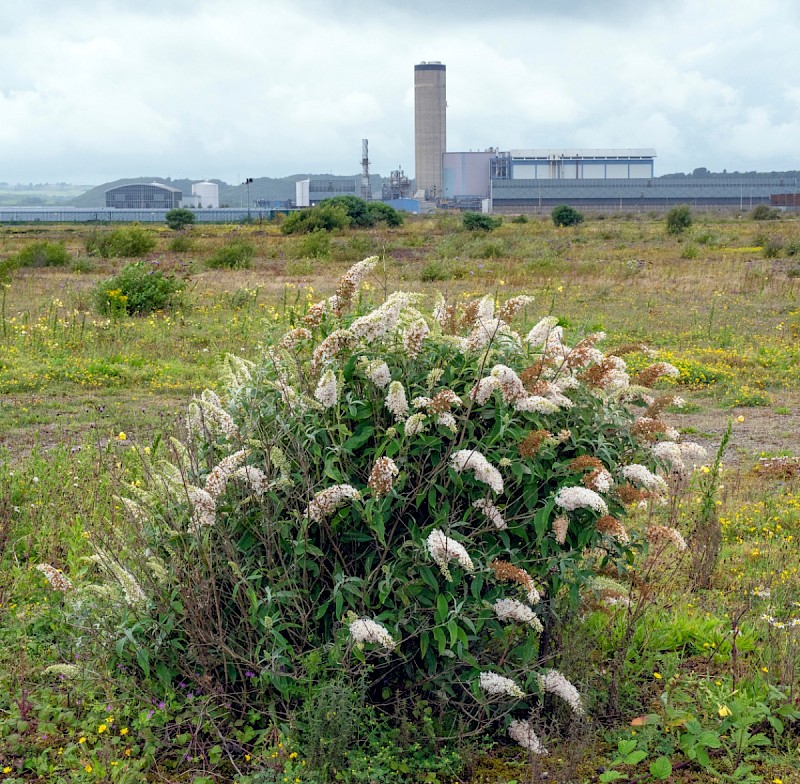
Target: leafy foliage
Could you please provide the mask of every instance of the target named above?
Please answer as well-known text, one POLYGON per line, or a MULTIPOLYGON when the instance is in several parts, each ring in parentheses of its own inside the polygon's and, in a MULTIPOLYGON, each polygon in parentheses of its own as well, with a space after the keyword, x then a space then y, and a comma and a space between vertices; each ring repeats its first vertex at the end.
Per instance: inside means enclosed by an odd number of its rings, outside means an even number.
MULTIPOLYGON (((617 401, 627 387, 623 363, 592 348, 601 336, 589 336, 572 350, 561 343, 561 328, 544 319, 524 342, 507 323, 528 298, 512 299, 496 312, 491 296, 461 307, 440 303, 432 330, 407 294, 395 293, 375 311, 349 313, 360 281, 376 260, 358 263, 341 281, 336 296, 312 306, 301 327, 289 333, 254 366, 230 356, 227 404, 208 391, 195 405, 190 418, 191 439, 147 458, 148 490, 135 489, 127 505, 146 549, 124 562, 127 599, 133 616, 124 622, 125 636, 136 643, 123 658, 146 672, 202 679, 239 710, 255 709, 289 718, 317 687, 337 677, 363 682, 366 703, 385 704, 401 697, 438 703, 438 732, 446 734, 462 724, 485 726, 514 710, 531 711, 545 688, 537 673, 541 633, 589 592, 599 568, 624 570, 636 549, 619 522, 625 507, 606 482, 629 461, 656 463, 632 432, 633 416, 617 401), (160 567, 160 585, 148 571, 146 554, 171 568, 160 567)), ((580 712, 580 697, 574 690, 565 697, 580 712)))
POLYGON ((246 269, 250 267, 252 259, 255 254, 255 246, 250 242, 243 239, 237 239, 222 247, 216 250, 207 261, 207 265, 211 268, 218 269, 246 269))
POLYGON ((168 211, 165 216, 165 220, 167 225, 170 229, 179 231, 194 223, 196 219, 195 213, 188 209, 182 208, 176 208, 168 211))
POLYGON ((42 241, 37 241, 27 245, 18 253, 17 262, 19 266, 26 267, 63 266, 68 265, 72 258, 63 243, 42 241))
POLYGON ((465 212, 462 217, 462 223, 465 229, 472 231, 477 231, 488 232, 500 227, 502 224, 502 219, 481 213, 471 212, 465 212))
POLYGON ((571 226, 581 224, 584 220, 584 215, 570 205, 559 205, 554 207, 551 213, 551 217, 555 226, 571 226))
POLYGON ((144 255, 152 251, 156 245, 156 240, 152 233, 138 225, 117 228, 110 232, 95 232, 86 239, 86 249, 89 255, 99 255, 104 258, 130 258, 144 255))
POLYGON ((297 234, 310 233, 316 231, 330 231, 347 228, 350 224, 351 220, 345 207, 340 204, 323 203, 314 207, 293 212, 281 223, 281 229, 284 234, 297 234))
POLYGON ((666 226, 668 234, 680 234, 686 231, 692 226, 693 220, 690 205, 676 205, 668 211, 666 215, 666 226))
POLYGON ((98 284, 94 294, 96 307, 103 315, 134 315, 164 309, 175 304, 177 295, 185 288, 184 282, 159 268, 156 263, 140 261, 128 264, 115 276, 98 284))

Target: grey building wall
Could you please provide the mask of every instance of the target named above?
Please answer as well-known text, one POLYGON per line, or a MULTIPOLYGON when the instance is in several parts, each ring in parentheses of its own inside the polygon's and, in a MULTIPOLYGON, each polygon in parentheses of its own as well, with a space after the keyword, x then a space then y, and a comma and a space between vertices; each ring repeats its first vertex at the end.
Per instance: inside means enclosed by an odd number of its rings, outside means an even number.
POLYGON ((444 191, 442 157, 446 150, 446 69, 443 64, 436 62, 416 64, 414 68, 415 103, 415 176, 417 190, 424 190, 427 199, 441 198, 444 191))

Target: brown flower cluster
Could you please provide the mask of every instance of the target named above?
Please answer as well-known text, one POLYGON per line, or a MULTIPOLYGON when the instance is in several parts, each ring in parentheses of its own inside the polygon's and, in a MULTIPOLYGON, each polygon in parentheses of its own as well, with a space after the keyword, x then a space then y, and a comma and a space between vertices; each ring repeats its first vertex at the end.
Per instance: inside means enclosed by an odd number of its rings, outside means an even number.
POLYGON ((604 469, 605 467, 601 460, 593 456, 587 455, 583 455, 573 459, 567 466, 567 469, 575 473, 585 471, 589 469, 595 470, 604 469))
POLYGON ((520 443, 518 448, 520 456, 524 458, 534 458, 544 443, 552 434, 546 430, 536 430, 528 433, 524 440, 520 443))
POLYGON ((629 542, 630 538, 627 531, 621 522, 611 515, 604 515, 598 519, 595 525, 597 531, 614 539, 623 544, 629 542))
POLYGON ((450 389, 445 389, 435 395, 427 406, 427 411, 431 414, 436 414, 449 412, 453 406, 459 407, 462 403, 461 399, 450 389))
POLYGON ((530 574, 523 569, 515 566, 508 562, 500 560, 495 560, 490 563, 490 567, 494 573, 497 580, 501 582, 512 582, 517 584, 524 588, 531 604, 536 604, 540 599, 539 593, 530 574))
POLYGON ((544 361, 538 360, 521 372, 519 377, 526 389, 531 395, 540 394, 538 384, 547 382, 540 382, 541 376, 545 366, 544 361))
POLYGON ((368 485, 376 497, 380 498, 388 494, 392 490, 394 479, 398 474, 400 470, 392 459, 388 457, 380 457, 376 461, 369 478, 368 485))
POLYGON ((37 570, 43 573, 53 590, 64 593, 70 591, 73 587, 71 581, 59 570, 48 564, 43 563, 36 566, 37 570))
POLYGON ((634 422, 630 430, 634 436, 644 441, 653 442, 657 440, 659 436, 667 432, 668 426, 662 420, 643 417, 634 422))

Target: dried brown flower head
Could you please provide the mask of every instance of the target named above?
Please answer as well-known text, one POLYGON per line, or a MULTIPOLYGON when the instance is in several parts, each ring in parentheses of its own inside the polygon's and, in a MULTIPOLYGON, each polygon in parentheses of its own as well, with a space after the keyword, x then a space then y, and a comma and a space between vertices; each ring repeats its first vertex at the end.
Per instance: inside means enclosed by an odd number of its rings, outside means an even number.
POLYGON ((538 430, 529 432, 518 448, 520 456, 524 458, 534 458, 546 440, 551 437, 551 433, 546 430, 538 430))

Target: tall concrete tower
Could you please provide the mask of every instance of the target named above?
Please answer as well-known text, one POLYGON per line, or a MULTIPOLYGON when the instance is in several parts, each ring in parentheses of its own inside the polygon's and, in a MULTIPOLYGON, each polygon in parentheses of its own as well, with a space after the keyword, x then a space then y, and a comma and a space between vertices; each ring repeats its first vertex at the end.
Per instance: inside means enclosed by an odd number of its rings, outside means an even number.
POLYGON ((443 154, 446 150, 446 67, 440 62, 423 62, 414 66, 415 86, 415 174, 417 191, 423 190, 427 199, 441 198, 444 194, 443 183, 443 154))

